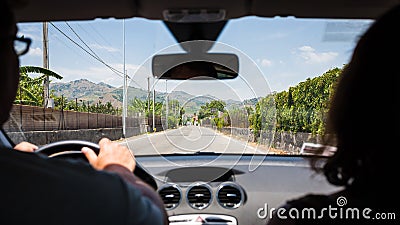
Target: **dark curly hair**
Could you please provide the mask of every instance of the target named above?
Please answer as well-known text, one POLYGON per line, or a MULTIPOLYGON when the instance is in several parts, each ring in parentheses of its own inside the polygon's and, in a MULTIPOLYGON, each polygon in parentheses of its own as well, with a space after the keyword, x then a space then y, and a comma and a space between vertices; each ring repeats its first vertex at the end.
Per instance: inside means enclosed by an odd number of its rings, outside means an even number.
MULTIPOLYGON (((397 158, 393 154, 398 148, 397 143, 400 139, 400 114, 397 108, 400 102, 400 55, 400 5, 390 10, 375 21, 359 40, 353 53, 350 63, 344 67, 331 102, 326 129, 325 140, 327 144, 335 143, 337 147, 335 154, 327 160, 322 170, 330 183, 342 186, 350 185, 354 182, 371 184, 378 183, 383 178, 384 174, 395 170, 397 158)), ((312 165, 315 170, 316 160, 312 160, 312 165)))

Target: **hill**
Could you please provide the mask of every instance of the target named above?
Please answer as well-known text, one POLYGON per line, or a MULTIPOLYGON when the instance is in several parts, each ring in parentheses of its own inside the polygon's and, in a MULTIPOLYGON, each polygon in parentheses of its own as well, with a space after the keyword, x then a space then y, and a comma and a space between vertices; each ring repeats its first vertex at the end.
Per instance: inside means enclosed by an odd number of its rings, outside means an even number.
MULTIPOLYGON (((86 79, 79 79, 81 80, 76 80, 65 83, 59 82, 50 83, 50 89, 55 95, 60 96, 62 95, 69 100, 88 101, 92 103, 100 101, 104 103, 109 101, 115 107, 122 107, 122 99, 123 91, 122 87, 114 87, 103 82, 97 83, 92 82, 86 79)), ((217 98, 211 95, 199 96, 195 96, 183 91, 173 91, 172 93, 168 93, 168 97, 171 101, 173 99, 179 101, 180 105, 184 107, 187 113, 191 113, 197 112, 200 108, 200 106, 217 98)), ((147 100, 148 96, 147 90, 133 87, 128 87, 128 99, 134 99, 135 97, 143 101, 147 100)), ((156 102, 160 102, 164 101, 166 94, 163 92, 156 92, 156 102)), ((242 102, 231 100, 226 101, 228 108, 233 105, 240 105, 242 102)))
MULTIPOLYGON (((122 87, 117 88, 103 82, 97 83, 97 84, 86 79, 79 79, 81 80, 76 80, 65 83, 60 82, 50 83, 50 89, 55 95, 59 96, 63 95, 65 97, 69 100, 75 100, 75 99, 92 102, 96 102, 100 101, 104 103, 109 101, 115 107, 122 107, 122 95, 123 91, 122 87)), ((129 87, 128 96, 133 98, 134 95, 142 100, 147 99, 147 91, 137 88, 129 87)))

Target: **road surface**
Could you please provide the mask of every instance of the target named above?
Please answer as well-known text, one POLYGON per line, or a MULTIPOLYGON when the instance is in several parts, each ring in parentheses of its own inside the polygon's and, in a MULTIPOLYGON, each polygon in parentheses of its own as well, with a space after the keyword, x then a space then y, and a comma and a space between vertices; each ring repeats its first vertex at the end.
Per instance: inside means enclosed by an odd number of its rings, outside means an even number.
POLYGON ((119 141, 133 151, 135 155, 148 155, 171 154, 177 153, 186 154, 192 154, 198 152, 206 152, 229 153, 240 154, 244 153, 253 154, 266 154, 267 150, 264 148, 258 147, 253 144, 248 143, 220 133, 212 129, 198 126, 186 126, 176 129, 136 136, 119 141))

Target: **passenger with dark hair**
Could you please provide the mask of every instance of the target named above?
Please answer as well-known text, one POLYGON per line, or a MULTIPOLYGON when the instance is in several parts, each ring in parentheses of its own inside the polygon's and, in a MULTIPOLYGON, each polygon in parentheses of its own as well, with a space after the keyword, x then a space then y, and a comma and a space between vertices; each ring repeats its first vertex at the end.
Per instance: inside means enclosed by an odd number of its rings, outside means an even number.
MULTIPOLYGON (((327 195, 310 194, 287 202, 281 209, 275 212, 268 224, 359 224, 399 224, 400 215, 399 206, 399 186, 396 180, 399 161, 395 152, 399 149, 397 142, 400 138, 400 120, 398 107, 400 98, 399 85, 400 78, 399 59, 398 55, 400 51, 400 6, 397 6, 377 19, 359 40, 350 62, 343 70, 338 83, 330 106, 325 136, 327 145, 334 143, 337 147, 335 154, 327 160, 321 170, 331 184, 344 187, 340 191, 327 195), (311 210, 316 211, 315 217, 307 215, 311 210)), ((313 169, 317 167, 319 160, 312 160, 313 169)))

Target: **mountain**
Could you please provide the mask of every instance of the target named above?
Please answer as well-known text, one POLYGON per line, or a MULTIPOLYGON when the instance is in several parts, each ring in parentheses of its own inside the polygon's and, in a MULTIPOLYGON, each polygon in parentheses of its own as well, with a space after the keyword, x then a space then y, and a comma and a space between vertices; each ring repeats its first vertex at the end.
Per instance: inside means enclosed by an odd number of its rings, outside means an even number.
MULTIPOLYGON (((123 91, 122 87, 114 87, 103 82, 95 83, 86 79, 79 79, 81 80, 76 80, 65 83, 60 82, 50 83, 50 89, 55 95, 60 96, 62 95, 69 100, 76 100, 89 101, 93 103, 100 101, 104 103, 109 101, 115 107, 122 107, 122 99, 123 91)), ((169 100, 179 100, 180 105, 184 107, 186 112, 191 114, 198 111, 202 105, 218 98, 210 95, 200 96, 195 96, 183 91, 174 91, 168 94, 169 100)), ((128 99, 134 99, 135 97, 143 101, 147 100, 148 96, 147 90, 133 87, 128 87, 128 99)), ((164 101, 166 94, 163 92, 156 92, 156 102, 160 102, 164 101)), ((243 104, 241 102, 233 100, 226 100, 227 108, 243 104)))
POLYGON ((63 95, 69 99, 82 98, 85 96, 90 95, 98 95, 102 93, 112 92, 111 91, 115 88, 110 85, 103 83, 103 82, 96 84, 86 79, 79 79, 81 80, 70 81, 72 82, 64 83, 58 82, 50 84, 50 89, 54 91, 54 94, 59 95, 63 95))
POLYGON ((103 82, 97 83, 97 84, 85 79, 79 79, 81 80, 76 80, 65 83, 58 82, 50 83, 50 89, 55 95, 59 96, 63 95, 65 97, 69 100, 75 100, 75 99, 93 102, 99 102, 97 101, 106 102, 111 102, 112 105, 116 107, 122 107, 122 98, 118 96, 118 93, 115 93, 116 88, 110 85, 103 82))
MULTIPOLYGON (((117 88, 103 82, 97 83, 97 84, 86 79, 79 79, 81 80, 76 80, 65 83, 60 82, 50 83, 50 89, 55 95, 59 96, 63 95, 65 97, 69 100, 75 100, 75 99, 93 102, 97 102, 100 101, 104 103, 109 101, 115 107, 122 107, 122 95, 123 91, 122 87, 117 88)), ((129 87, 128 92, 128 97, 134 98, 132 97, 135 96, 143 100, 147 99, 147 91, 137 88, 129 87)))

